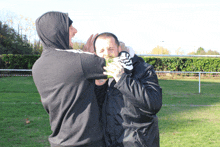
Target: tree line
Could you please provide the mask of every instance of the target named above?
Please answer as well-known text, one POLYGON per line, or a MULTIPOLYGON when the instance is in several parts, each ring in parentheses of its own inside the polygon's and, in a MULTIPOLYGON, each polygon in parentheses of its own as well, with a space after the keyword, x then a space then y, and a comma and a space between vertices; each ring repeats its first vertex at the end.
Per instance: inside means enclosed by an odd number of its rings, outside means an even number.
MULTIPOLYGON (((10 12, 8 12, 0 11, 0 54, 18 54, 35 55, 39 55, 43 52, 43 48, 42 44, 37 36, 35 23, 29 18, 22 16, 23 15, 17 16, 17 15, 10 12)), ((84 45, 84 43, 80 42, 74 42, 72 47, 70 48, 77 49, 82 49, 84 45)))
MULTIPOLYGON (((27 35, 19 34, 15 29, 11 27, 7 24, 3 24, 0 20, 0 54, 34 54, 38 55, 42 53, 43 49, 43 47, 40 41, 39 40, 35 40, 32 42, 31 43, 29 39, 28 41, 27 35)), ((78 42, 74 42, 72 47, 70 48, 77 49, 82 49, 84 44, 85 43, 78 42)))
POLYGON ((42 51, 42 46, 40 43, 40 41, 36 41, 35 39, 34 43, 30 43, 28 39, 27 40, 27 35, 22 35, 17 32, 7 24, 3 24, 1 20, 0 23, 0 54, 40 54, 42 51))
MULTIPOLYGON (((206 52, 204 48, 200 47, 194 52, 191 52, 186 55, 220 55, 220 53, 216 51, 211 50, 211 49, 206 52)), ((145 53, 150 54, 157 54, 170 55, 171 52, 166 48, 165 48, 161 46, 158 45, 151 50, 153 51, 148 52, 144 52, 144 51, 141 53, 147 54, 145 53)), ((183 49, 182 51, 181 48, 179 48, 175 50, 176 55, 183 55, 184 53, 183 49)))
POLYGON ((206 52, 204 49, 205 48, 199 47, 196 52, 191 52, 187 54, 190 55, 220 55, 220 53, 216 51, 212 51, 211 49, 206 52))

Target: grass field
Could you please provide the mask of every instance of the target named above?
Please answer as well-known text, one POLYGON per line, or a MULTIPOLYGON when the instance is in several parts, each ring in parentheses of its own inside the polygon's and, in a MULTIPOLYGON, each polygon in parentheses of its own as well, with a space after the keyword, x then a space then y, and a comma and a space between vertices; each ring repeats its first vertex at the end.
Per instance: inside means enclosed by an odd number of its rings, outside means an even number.
MULTIPOLYGON (((220 94, 219 96, 220 88, 220 79, 202 79, 201 94, 198 93, 198 79, 187 79, 165 80, 160 79, 159 82, 163 90, 163 106, 161 110, 158 114, 159 119, 160 137, 160 143, 161 147, 220 147, 220 94)), ((33 82, 32 77, 6 77, 4 78, 0 78, 0 147, 35 147, 47 147, 49 144, 47 139, 51 132, 50 130, 48 114, 46 112, 43 108, 40 101, 40 97, 33 82)))

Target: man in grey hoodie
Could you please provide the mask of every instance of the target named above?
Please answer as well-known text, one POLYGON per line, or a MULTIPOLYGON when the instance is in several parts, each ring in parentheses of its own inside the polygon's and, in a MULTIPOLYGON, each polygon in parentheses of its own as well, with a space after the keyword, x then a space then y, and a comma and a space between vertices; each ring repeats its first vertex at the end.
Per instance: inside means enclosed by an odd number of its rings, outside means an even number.
MULTIPOLYGON (((106 79, 107 75, 103 75, 105 63, 105 59, 99 57, 92 53, 69 49, 69 45, 71 45, 71 38, 78 32, 72 25, 72 21, 68 16, 68 14, 59 12, 48 12, 40 16, 36 21, 36 27, 38 35, 43 45, 43 51, 40 57, 33 66, 32 71, 34 81, 40 95, 43 106, 46 111, 49 115, 50 122, 52 133, 49 137, 49 141, 52 147, 76 146, 91 147, 103 147, 103 135, 101 126, 99 120, 99 109, 94 91, 95 79, 106 79)), ((90 36, 90 43, 92 39, 90 36)), ((88 44, 85 45, 89 48, 88 44)))

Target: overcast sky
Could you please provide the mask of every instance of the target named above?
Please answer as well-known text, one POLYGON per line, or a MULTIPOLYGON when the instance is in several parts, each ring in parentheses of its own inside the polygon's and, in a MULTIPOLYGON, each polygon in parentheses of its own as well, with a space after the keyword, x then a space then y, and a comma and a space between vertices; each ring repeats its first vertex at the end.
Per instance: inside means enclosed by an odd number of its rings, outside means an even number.
POLYGON ((202 47, 207 51, 210 49, 220 52, 220 0, 154 0, 156 1, 148 0, 111 0, 107 1, 101 0, 27 0, 0 0, 0 10, 6 10, 25 17, 28 17, 35 21, 42 14, 49 11, 59 11, 67 13, 73 21, 73 25, 78 31, 74 39, 75 40, 79 40, 85 42, 91 34, 106 32, 111 32, 118 36, 119 40, 125 42, 125 44, 132 47, 136 51, 146 51, 148 54, 152 49, 158 45, 168 49, 173 55, 178 48, 184 51, 185 54, 196 50, 200 47, 202 47))

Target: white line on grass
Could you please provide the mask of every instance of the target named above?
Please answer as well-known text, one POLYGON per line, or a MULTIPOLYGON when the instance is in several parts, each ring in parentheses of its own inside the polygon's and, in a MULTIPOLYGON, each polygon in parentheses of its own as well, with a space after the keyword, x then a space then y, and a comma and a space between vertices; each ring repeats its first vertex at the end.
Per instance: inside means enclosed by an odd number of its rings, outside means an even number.
POLYGON ((182 104, 184 105, 176 104, 177 105, 173 104, 164 104, 161 106, 175 106, 173 107, 178 106, 185 106, 196 107, 200 107, 204 106, 207 107, 211 107, 215 106, 219 107, 220 105, 197 105, 189 104, 191 105, 186 105, 182 104))
POLYGON ((0 102, 0 104, 41 104, 43 103, 37 102, 0 102))

